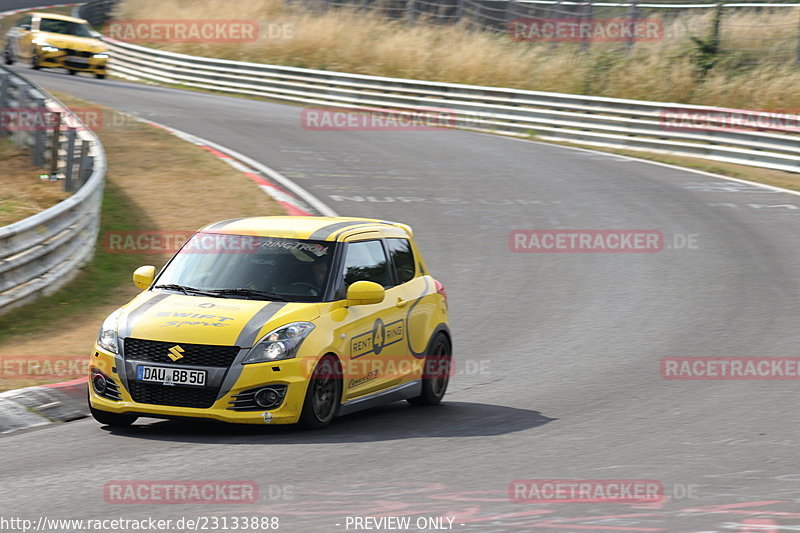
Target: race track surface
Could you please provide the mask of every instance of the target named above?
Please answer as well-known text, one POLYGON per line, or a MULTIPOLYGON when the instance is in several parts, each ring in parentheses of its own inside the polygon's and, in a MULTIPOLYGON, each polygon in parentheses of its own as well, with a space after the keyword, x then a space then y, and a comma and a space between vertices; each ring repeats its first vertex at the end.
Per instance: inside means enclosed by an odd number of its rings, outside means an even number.
POLYGON ((345 516, 405 515, 457 517, 452 531, 742 531, 742 520, 771 520, 786 527, 800 523, 800 436, 796 381, 673 381, 660 378, 659 360, 674 356, 800 356, 800 197, 681 170, 596 153, 455 130, 382 132, 307 131, 301 127, 299 107, 19 68, 40 84, 186 131, 237 150, 291 178, 342 215, 377 217, 411 223, 431 271, 447 287, 458 369, 442 407, 416 410, 403 403, 341 418, 325 431, 215 426, 144 420, 127 430, 108 430, 89 419, 3 437, 0 494, 4 515, 38 518, 248 516, 265 514, 281 517, 281 531, 316 532, 345 531, 345 516), (289 487, 292 498, 272 498, 255 505, 114 505, 104 502, 103 486, 108 480, 182 480, 203 479, 254 480, 263 486, 289 487), (662 481, 670 498, 664 504, 512 503, 507 494, 512 479, 649 479, 662 481), (665 248, 657 253, 593 253, 529 254, 510 252, 507 238, 513 229, 657 229, 664 233, 665 248), (675 248, 691 237, 696 246, 675 248))

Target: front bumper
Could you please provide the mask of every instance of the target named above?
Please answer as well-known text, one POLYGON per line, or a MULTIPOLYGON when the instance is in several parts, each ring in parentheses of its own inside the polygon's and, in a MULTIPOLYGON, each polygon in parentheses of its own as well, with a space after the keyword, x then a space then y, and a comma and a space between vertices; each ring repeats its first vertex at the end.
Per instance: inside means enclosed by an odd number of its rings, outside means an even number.
MULTIPOLYGON (((120 414, 134 414, 145 417, 170 418, 210 419, 225 422, 247 424, 294 424, 299 420, 308 384, 307 362, 301 359, 293 359, 275 362, 244 365, 242 371, 233 388, 215 401, 210 408, 196 408, 138 402, 133 399, 129 385, 121 377, 117 370, 122 363, 121 359, 95 345, 95 350, 90 362, 90 380, 95 369, 114 382, 118 391, 119 401, 100 396, 90 384, 90 404, 94 409, 120 414), (230 409, 234 396, 263 385, 286 385, 286 393, 281 404, 276 409, 252 411, 237 411, 230 409)), ((180 386, 171 387, 173 392, 181 390, 180 386)))
POLYGON ((62 50, 55 52, 46 52, 40 49, 37 52, 39 60, 39 66, 46 68, 66 68, 72 70, 97 74, 106 74, 108 58, 83 57, 72 55, 62 50))

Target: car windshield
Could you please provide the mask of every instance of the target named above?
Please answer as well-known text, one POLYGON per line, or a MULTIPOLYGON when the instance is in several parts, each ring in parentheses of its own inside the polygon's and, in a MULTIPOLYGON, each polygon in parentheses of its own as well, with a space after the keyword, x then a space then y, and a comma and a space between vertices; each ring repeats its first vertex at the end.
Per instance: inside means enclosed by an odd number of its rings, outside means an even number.
POLYGON ((93 37, 87 25, 80 23, 69 21, 56 19, 42 18, 39 25, 39 30, 45 32, 61 34, 82 37, 93 37))
POLYGON ((182 248, 159 277, 155 285, 156 290, 170 290, 193 294, 220 297, 288 301, 317 302, 324 296, 329 276, 333 246, 331 242, 209 233, 197 233, 182 248))

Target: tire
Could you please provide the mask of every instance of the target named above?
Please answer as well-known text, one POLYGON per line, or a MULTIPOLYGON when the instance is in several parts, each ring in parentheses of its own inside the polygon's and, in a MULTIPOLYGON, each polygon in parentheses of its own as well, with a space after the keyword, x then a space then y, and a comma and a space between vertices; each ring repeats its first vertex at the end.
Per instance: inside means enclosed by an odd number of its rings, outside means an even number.
POLYGON ((3 54, 4 58, 4 63, 7 65, 13 65, 15 61, 14 60, 13 56, 10 49, 7 46, 4 50, 3 54))
POLYGON ((99 73, 94 76, 98 79, 104 79, 106 78, 106 74, 99 74, 99 73))
POLYGON ((69 76, 70 75, 75 75, 79 72, 78 71, 70 69, 68 69, 69 76))
POLYGON ((318 429, 328 426, 338 413, 342 394, 342 375, 338 361, 333 355, 326 355, 320 359, 313 372, 307 390, 299 422, 301 426, 310 429, 318 429))
POLYGON ((101 424, 113 427, 127 427, 133 424, 138 418, 137 416, 131 415, 113 413, 95 409, 90 404, 90 412, 93 418, 101 424))
POLYGON ((39 60, 38 55, 34 54, 33 54, 31 58, 31 68, 34 70, 40 70, 41 68, 39 64, 39 60))
POLYGON ((433 337, 428 347, 423 374, 421 396, 406 400, 413 405, 436 405, 441 402, 446 392, 449 381, 450 369, 452 361, 452 348, 450 340, 445 334, 440 332, 433 337))

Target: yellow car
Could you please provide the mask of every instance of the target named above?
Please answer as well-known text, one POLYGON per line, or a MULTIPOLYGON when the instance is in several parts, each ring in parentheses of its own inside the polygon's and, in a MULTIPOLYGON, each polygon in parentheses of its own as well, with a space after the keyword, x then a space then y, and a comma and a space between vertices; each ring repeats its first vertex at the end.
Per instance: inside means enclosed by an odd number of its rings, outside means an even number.
POLYGON ((300 424, 313 428, 327 426, 335 416, 398 400, 425 405, 439 404, 446 391, 452 362, 451 338, 447 316, 447 298, 443 286, 430 275, 407 225, 372 219, 333 217, 253 217, 210 224, 193 235, 157 275, 153 266, 141 266, 133 275, 134 284, 144 291, 104 320, 91 358, 89 396, 92 416, 103 424, 125 427, 140 417, 210 419, 245 424, 300 424))
POLYGON ((6 65, 10 65, 17 61, 28 62, 34 70, 45 67, 66 68, 72 75, 82 72, 92 73, 99 79, 105 78, 109 54, 107 46, 96 37, 86 20, 57 14, 33 12, 25 15, 7 32, 3 54, 6 65))

